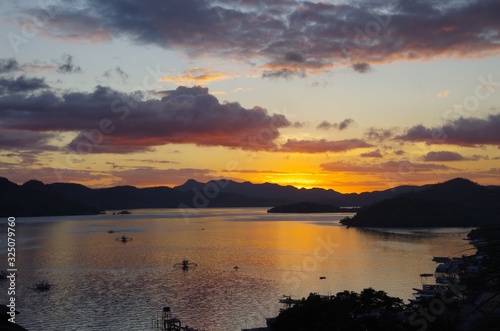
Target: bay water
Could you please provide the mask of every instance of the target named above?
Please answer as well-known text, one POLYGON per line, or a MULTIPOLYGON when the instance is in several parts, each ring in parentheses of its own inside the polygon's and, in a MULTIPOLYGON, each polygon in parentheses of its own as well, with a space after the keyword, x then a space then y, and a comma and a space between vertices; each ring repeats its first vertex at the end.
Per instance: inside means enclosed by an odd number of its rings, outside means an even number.
MULTIPOLYGON (((265 318, 276 316, 284 305, 277 301, 286 294, 296 298, 307 297, 309 293, 332 294, 345 290, 359 291, 369 286, 408 301, 412 297, 413 287, 421 287, 421 273, 433 273, 437 265, 432 261, 432 256, 459 256, 474 252, 464 239, 470 230, 462 228, 428 229, 359 229, 342 227, 338 221, 350 214, 267 214, 265 208, 219 208, 197 210, 190 214, 178 209, 154 209, 132 210, 130 215, 107 215, 22 218, 16 218, 16 309, 20 312, 15 321, 31 331, 94 330, 154 330, 152 321, 164 306, 170 307, 174 316, 182 320, 183 324, 202 330, 216 331, 237 330, 265 325, 265 318), (32 286, 42 280, 54 285, 49 291, 35 291, 32 286), (192 266, 185 270, 177 264, 187 259, 192 266), (116 239, 123 235, 133 239, 125 242, 116 239)), ((0 228, 1 250, 4 261, 0 265, 7 269, 6 219, 0 228)), ((2 303, 7 303, 9 281, 0 281, 2 303)))

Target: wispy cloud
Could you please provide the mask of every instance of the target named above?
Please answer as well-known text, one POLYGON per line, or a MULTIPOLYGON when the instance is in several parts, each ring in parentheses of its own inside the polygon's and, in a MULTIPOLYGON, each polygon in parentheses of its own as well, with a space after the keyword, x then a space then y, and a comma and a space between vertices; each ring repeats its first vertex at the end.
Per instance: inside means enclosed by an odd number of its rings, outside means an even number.
POLYGON ((382 158, 383 156, 380 151, 381 150, 377 150, 379 149, 369 152, 360 154, 360 157, 370 158, 382 158))
POLYGON ((365 133, 365 135, 366 139, 371 140, 375 140, 381 142, 392 138, 396 133, 398 129, 396 128, 384 129, 386 128, 378 128, 370 127, 365 133))
POLYGON ((234 74, 227 74, 219 72, 209 68, 203 68, 196 67, 185 70, 181 73, 177 75, 165 76, 161 78, 161 81, 166 82, 170 82, 181 85, 206 84, 215 81, 223 80, 232 79, 239 77, 238 75, 234 74))
POLYGON ((356 123, 353 119, 349 118, 337 123, 331 123, 327 121, 323 121, 319 124, 317 125, 317 129, 325 130, 334 129, 341 131, 346 129, 356 123))
POLYGON ((285 152, 302 153, 315 153, 338 152, 343 152, 355 149, 362 148, 372 147, 374 146, 362 140, 358 139, 350 139, 335 141, 331 141, 323 139, 319 140, 305 140, 289 139, 282 145, 280 150, 285 152))
POLYGON ((304 70, 300 69, 280 68, 281 69, 277 69, 267 70, 263 71, 262 76, 264 78, 279 79, 283 79, 288 80, 294 77, 298 77, 302 78, 306 77, 306 73, 304 70))
POLYGON ((71 55, 65 54, 62 58, 62 62, 57 63, 57 71, 61 73, 69 73, 82 72, 81 68, 73 63, 73 58, 71 55))
POLYGON ((0 59, 0 74, 8 73, 12 72, 17 71, 20 69, 19 64, 14 58, 7 58, 5 59, 0 59))
POLYGON ((451 90, 446 90, 439 92, 435 95, 439 98, 444 98, 448 96, 450 94, 451 90))
POLYGON ((70 73, 81 73, 82 71, 81 67, 75 64, 73 60, 73 56, 68 54, 64 54, 59 60, 52 59, 50 62, 38 61, 23 63, 19 63, 16 59, 8 58, 0 59, 0 74, 6 73, 19 72, 25 73, 40 72, 44 72, 51 71, 65 74, 70 73))
POLYGON ((249 92, 253 90, 253 88, 245 88, 240 87, 236 88, 230 91, 234 93, 249 92))

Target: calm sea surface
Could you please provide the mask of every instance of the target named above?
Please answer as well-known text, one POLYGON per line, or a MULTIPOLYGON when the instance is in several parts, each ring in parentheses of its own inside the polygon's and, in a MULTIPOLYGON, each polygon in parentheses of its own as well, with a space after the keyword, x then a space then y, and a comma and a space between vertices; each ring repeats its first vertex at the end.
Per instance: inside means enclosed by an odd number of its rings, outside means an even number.
MULTIPOLYGON (((360 230, 339 226, 339 220, 351 214, 289 215, 266 214, 265 208, 202 209, 186 219, 178 209, 132 210, 132 215, 107 215, 72 217, 17 218, 16 228, 18 277, 16 282, 17 322, 31 331, 102 330, 153 330, 151 320, 162 307, 170 306, 174 315, 190 326, 202 330, 225 331, 265 325, 265 318, 276 316, 282 306, 278 301, 281 296, 304 297, 311 293, 334 294, 345 289, 359 291, 369 286, 406 300, 412 297, 412 287, 420 287, 420 273, 433 273, 436 266, 431 256, 459 256, 469 247, 463 239, 469 229, 360 230), (33 283, 45 280, 56 286, 44 293, 32 290, 33 283), (186 271, 173 265, 184 259, 199 265, 186 271), (125 243, 114 240, 121 235, 132 237, 132 241, 125 243)), ((1 223, 2 268, 6 270, 6 222, 1 223)), ((7 300, 8 281, 1 281, 2 300, 7 300)))

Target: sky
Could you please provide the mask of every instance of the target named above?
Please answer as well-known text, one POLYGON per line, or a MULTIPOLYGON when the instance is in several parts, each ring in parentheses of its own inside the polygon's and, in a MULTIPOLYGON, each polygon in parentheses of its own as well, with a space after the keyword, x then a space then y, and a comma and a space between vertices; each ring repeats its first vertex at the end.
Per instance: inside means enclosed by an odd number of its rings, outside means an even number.
POLYGON ((484 185, 500 185, 500 0, 455 1, 421 0, 398 1, 194 0, 143 1, 121 0, 43 0, 39 1, 1 1, 0 10, 0 175, 20 184, 34 178, 46 182, 76 182, 92 187, 131 185, 139 187, 180 185, 190 178, 203 182, 220 178, 257 183, 268 182, 306 188, 319 187, 344 193, 383 190, 406 184, 424 185, 463 176, 484 185))

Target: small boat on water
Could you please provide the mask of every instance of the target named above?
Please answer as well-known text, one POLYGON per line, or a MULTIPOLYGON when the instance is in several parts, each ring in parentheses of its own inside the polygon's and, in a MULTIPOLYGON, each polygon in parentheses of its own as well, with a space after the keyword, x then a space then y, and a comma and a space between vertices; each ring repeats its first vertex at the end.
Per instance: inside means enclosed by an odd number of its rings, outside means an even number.
POLYGON ((115 239, 117 241, 121 241, 119 242, 125 243, 129 241, 133 240, 133 238, 127 237, 123 235, 122 236, 115 239))
POLYGON ((176 263, 175 262, 174 267, 182 267, 183 270, 187 270, 191 267, 195 267, 199 266, 195 263, 188 261, 190 260, 184 259, 180 263, 176 263))
POLYGON ((117 213, 119 215, 125 215, 132 214, 132 213, 126 210, 123 210, 117 213))

